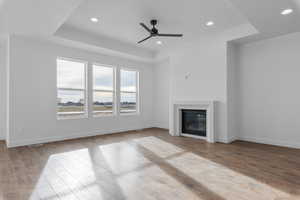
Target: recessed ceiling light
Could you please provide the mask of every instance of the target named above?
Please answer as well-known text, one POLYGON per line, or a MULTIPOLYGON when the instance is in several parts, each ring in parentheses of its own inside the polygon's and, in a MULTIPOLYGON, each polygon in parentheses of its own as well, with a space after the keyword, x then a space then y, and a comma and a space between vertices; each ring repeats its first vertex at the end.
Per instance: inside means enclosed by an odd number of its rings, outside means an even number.
POLYGON ((282 11, 281 14, 282 15, 287 15, 292 13, 294 11, 291 9, 286 9, 282 11))
POLYGON ((208 21, 206 24, 206 26, 213 26, 214 24, 214 22, 212 21, 208 21))
POLYGON ((162 41, 156 41, 156 44, 161 45, 162 43, 162 41))
POLYGON ((91 21, 95 23, 99 21, 98 18, 93 17, 89 19, 91 20, 89 21, 91 21))

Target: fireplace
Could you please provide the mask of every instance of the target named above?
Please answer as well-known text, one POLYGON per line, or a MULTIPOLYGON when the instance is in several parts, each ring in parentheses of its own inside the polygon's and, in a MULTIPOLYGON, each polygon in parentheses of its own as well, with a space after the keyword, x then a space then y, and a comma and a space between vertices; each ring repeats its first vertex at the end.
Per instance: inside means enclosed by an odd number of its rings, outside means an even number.
POLYGON ((170 118, 170 127, 169 131, 171 135, 176 136, 183 136, 190 137, 198 139, 203 139, 211 143, 215 142, 214 127, 214 101, 174 101, 172 106, 170 118))
POLYGON ((207 117, 206 110, 196 110, 186 109, 182 109, 181 112, 181 119, 182 121, 181 126, 181 130, 182 134, 187 134, 195 136, 204 137, 207 135, 206 130, 207 117))

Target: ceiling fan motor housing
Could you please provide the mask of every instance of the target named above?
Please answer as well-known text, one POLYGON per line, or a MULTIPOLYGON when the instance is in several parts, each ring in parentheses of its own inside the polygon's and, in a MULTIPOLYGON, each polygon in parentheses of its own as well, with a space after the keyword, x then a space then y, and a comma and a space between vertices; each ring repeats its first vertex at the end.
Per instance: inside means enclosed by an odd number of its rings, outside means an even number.
POLYGON ((153 26, 157 25, 158 21, 156 19, 152 19, 150 22, 152 26, 153 24, 153 26))
POLYGON ((158 21, 154 19, 150 21, 150 22, 153 27, 151 30, 152 33, 151 34, 155 36, 156 35, 158 34, 158 30, 154 27, 157 25, 158 21))
POLYGON ((152 30, 151 30, 153 35, 157 35, 158 34, 158 30, 156 28, 152 28, 152 30))

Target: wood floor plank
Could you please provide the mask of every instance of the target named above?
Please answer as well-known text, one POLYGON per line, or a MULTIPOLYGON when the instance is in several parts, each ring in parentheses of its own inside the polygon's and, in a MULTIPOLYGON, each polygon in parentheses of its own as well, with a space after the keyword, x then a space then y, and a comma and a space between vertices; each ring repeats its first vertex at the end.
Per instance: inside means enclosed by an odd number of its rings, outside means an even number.
POLYGON ((0 200, 141 200, 274 200, 293 200, 300 199, 300 150, 238 141, 231 144, 210 144, 197 139, 170 136, 165 130, 152 128, 139 131, 132 131, 123 133, 57 142, 42 145, 7 149, 4 143, 0 141, 0 200))

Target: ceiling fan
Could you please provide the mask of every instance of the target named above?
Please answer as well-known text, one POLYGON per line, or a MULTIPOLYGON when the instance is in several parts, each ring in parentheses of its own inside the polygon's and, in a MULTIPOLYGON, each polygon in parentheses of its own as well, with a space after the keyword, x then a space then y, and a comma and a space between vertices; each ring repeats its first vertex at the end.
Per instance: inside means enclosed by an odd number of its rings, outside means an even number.
POLYGON ((144 23, 140 23, 141 26, 145 29, 146 29, 147 33, 148 31, 150 35, 137 43, 141 43, 153 37, 181 37, 184 35, 182 34, 165 34, 159 33, 158 29, 154 26, 156 26, 158 21, 154 19, 150 21, 151 26, 152 24, 152 29, 148 28, 144 23))

